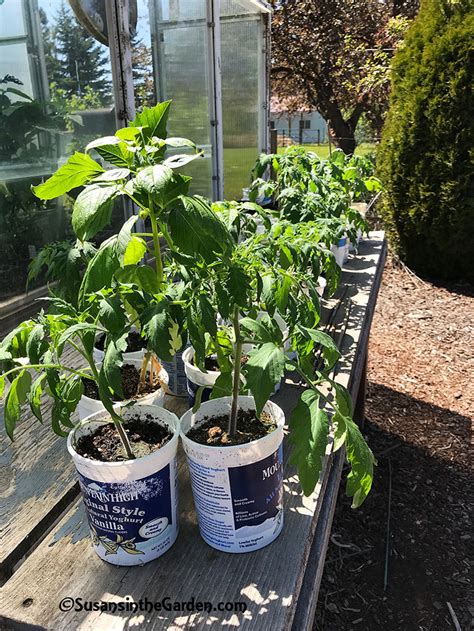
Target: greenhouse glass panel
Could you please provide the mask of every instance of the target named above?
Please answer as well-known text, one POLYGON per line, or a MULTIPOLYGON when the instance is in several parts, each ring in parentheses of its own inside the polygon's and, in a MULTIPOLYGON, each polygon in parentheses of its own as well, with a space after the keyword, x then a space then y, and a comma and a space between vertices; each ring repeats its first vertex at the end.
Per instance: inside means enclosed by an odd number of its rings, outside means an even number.
MULTIPOLYGON (((140 0, 138 6, 138 27, 137 36, 140 42, 150 42, 152 61, 153 79, 158 101, 171 99, 173 102, 169 122, 169 135, 191 138, 204 153, 204 158, 189 165, 185 172, 193 177, 192 192, 212 197, 212 147, 209 120, 209 84, 207 28, 206 15, 206 0, 186 0, 180 3, 173 0, 154 0, 148 3, 140 0)), ((135 78, 134 82, 137 108, 143 105, 140 101, 135 78)), ((132 51, 135 76, 138 70, 137 57, 132 51)))
POLYGON ((261 50, 260 39, 261 23, 258 15, 250 19, 231 19, 223 17, 221 21, 222 100, 224 160, 224 192, 226 198, 242 198, 242 189, 249 185, 250 172, 259 153, 259 120, 260 98, 259 85, 261 50))
POLYGON ((68 3, 62 0, 4 0, 0 5, 0 252, 0 323, 22 303, 29 263, 41 247, 52 242, 72 237, 68 215, 71 209, 71 198, 42 202, 31 193, 30 188, 48 177, 76 150, 81 150, 92 138, 114 132, 115 120, 112 98, 111 74, 108 48, 98 42, 78 23, 68 3))

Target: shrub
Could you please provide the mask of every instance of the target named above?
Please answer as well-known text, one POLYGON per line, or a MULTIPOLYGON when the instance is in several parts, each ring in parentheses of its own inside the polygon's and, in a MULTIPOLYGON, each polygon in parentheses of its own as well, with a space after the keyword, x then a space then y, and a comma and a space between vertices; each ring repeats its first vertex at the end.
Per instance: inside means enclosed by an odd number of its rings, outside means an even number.
POLYGON ((424 0, 418 17, 408 32, 404 45, 396 54, 393 63, 392 91, 390 108, 384 130, 378 157, 379 174, 386 190, 382 210, 388 233, 400 257, 410 266, 421 273, 440 278, 474 280, 474 221, 472 171, 473 132, 472 81, 472 41, 474 30, 474 12, 472 0, 424 0))

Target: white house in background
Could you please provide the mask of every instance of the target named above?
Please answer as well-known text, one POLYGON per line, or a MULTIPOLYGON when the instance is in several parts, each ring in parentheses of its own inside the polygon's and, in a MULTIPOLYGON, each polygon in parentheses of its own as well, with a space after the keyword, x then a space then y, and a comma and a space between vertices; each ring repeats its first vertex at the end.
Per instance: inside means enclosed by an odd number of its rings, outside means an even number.
POLYGON ((319 112, 306 109, 298 109, 297 111, 289 107, 289 102, 285 100, 281 100, 274 96, 271 99, 270 127, 278 131, 279 141, 280 145, 285 137, 298 144, 313 144, 326 143, 328 139, 327 123, 319 112))

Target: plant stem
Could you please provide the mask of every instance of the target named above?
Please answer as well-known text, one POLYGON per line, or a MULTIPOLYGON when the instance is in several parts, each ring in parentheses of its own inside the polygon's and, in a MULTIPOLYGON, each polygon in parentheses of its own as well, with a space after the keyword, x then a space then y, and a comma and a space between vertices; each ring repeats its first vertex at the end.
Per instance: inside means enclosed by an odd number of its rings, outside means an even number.
MULTIPOLYGON (((135 459, 128 437, 122 425, 122 418, 113 409, 113 404, 109 401, 110 405, 105 405, 103 401, 102 402, 109 413, 116 428, 125 451, 129 459, 135 459)), ((93 374, 99 387, 99 391, 100 393, 99 378, 99 374, 95 365, 92 354, 88 353, 88 360, 93 374)))
POLYGON ((154 214, 153 207, 151 200, 150 201, 150 219, 152 228, 154 249, 155 261, 156 273, 159 285, 161 285, 163 278, 163 266, 161 256, 161 252, 159 238, 158 226, 156 218, 154 214))
POLYGON ((88 379, 93 379, 93 377, 80 371, 75 370, 59 364, 28 364, 15 367, 2 374, 3 378, 15 372, 18 372, 26 369, 49 368, 54 368, 75 374, 88 379))
POLYGON ((232 404, 231 411, 229 419, 228 432, 230 438, 235 437, 237 430, 238 401, 240 386, 241 361, 243 344, 240 333, 239 312, 237 305, 234 309, 233 320, 233 324, 235 339, 233 381, 232 404))

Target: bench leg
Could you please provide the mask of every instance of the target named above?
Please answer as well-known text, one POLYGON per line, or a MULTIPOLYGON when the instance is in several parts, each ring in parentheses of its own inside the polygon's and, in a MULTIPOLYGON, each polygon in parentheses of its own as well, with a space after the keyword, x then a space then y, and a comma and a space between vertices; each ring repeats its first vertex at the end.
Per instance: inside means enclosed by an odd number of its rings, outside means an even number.
POLYGON ((364 429, 365 421, 365 404, 367 385, 367 373, 368 353, 368 349, 365 355, 361 378, 354 409, 354 420, 362 431, 364 429))

